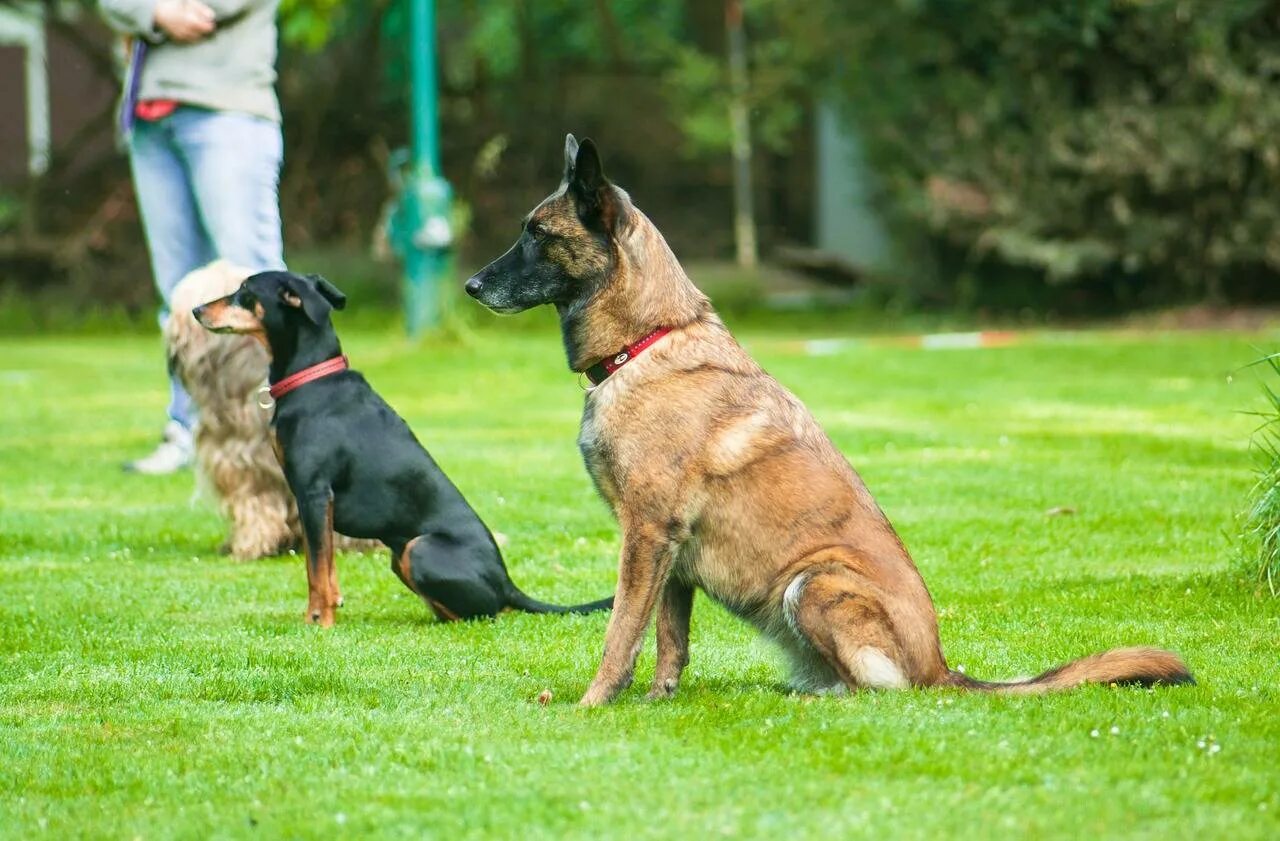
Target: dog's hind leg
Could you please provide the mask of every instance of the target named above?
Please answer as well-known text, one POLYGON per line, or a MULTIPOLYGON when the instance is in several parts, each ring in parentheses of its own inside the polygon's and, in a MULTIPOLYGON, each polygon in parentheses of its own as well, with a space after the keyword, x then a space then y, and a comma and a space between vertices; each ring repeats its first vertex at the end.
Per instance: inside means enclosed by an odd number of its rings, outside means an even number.
POLYGON ((689 627, 694 596, 694 587, 684 582, 671 577, 665 585, 658 606, 656 636, 657 659, 653 683, 647 698, 652 699, 674 697, 683 670, 688 663, 689 627))
MULTIPOLYGON (((853 571, 837 566, 824 566, 797 575, 786 588, 783 598, 783 614, 793 630, 812 647, 825 663, 849 689, 889 689, 906 688, 912 684, 903 665, 903 655, 896 631, 873 583, 853 571)), ((817 690, 834 688, 805 685, 807 675, 796 675, 803 689, 817 690)))
POLYGON ((422 599, 441 621, 455 621, 497 615, 506 605, 500 590, 475 572, 475 565, 453 556, 454 552, 467 550, 439 535, 420 535, 409 542, 398 557, 393 558, 393 569, 405 585, 422 599))

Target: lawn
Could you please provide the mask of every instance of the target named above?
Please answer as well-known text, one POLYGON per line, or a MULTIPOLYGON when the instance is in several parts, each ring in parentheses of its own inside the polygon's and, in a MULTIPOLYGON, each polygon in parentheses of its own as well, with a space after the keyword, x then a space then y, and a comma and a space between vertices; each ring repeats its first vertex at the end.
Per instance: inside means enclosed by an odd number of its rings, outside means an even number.
MULTIPOLYGON (((495 621, 440 625, 395 578, 382 555, 339 558, 346 604, 330 631, 304 626, 305 576, 296 556, 239 565, 217 555, 223 528, 190 477, 126 477, 117 465, 152 445, 163 407, 157 339, 50 336, 0 341, 0 836, 57 837, 699 837, 710 835, 813 837, 1280 837, 1280 601, 1258 594, 1231 540, 1251 482, 1246 410, 1262 405, 1253 373, 1230 375, 1278 334, 1042 334, 1012 348, 926 351, 852 343, 807 356, 798 328, 744 329, 749 348, 807 403, 867 481, 912 551, 938 604, 948 660, 980 678, 1016 677, 1115 644, 1163 644, 1185 655, 1199 686, 1154 690, 1095 687, 1047 698, 1002 698, 927 690, 822 699, 785 694, 779 656, 704 596, 695 605, 691 665, 673 702, 642 701, 654 664, 651 638, 631 689, 610 707, 586 712, 572 705, 593 675, 607 618, 506 615, 495 621)), ((494 528, 508 535, 507 561, 518 584, 535 596, 563 601, 599 598, 614 585, 618 532, 583 470, 574 446, 581 395, 545 316, 537 324, 484 325, 465 342, 410 345, 389 331, 349 331, 346 348, 494 528)))

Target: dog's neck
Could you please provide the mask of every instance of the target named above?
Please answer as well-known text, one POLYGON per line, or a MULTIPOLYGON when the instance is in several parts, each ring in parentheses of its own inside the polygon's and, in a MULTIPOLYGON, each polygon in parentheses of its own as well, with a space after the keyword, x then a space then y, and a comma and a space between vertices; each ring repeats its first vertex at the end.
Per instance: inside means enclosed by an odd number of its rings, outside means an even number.
POLYGON ((680 328, 713 314, 710 302, 688 277, 656 226, 632 205, 627 208, 625 221, 612 239, 613 263, 601 284, 582 300, 557 306, 570 370, 580 372, 661 327, 680 328))
POLYGON ((313 325, 306 323, 288 336, 268 337, 272 359, 269 372, 269 381, 273 384, 304 369, 341 355, 341 345, 331 324, 313 325))

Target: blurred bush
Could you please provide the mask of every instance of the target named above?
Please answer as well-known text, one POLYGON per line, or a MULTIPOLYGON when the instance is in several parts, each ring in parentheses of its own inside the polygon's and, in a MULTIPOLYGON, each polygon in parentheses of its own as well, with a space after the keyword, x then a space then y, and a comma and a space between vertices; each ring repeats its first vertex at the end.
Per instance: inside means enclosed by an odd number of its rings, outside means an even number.
POLYGON ((816 45, 844 66, 830 78, 869 149, 885 210, 911 253, 932 255, 911 265, 918 292, 979 300, 993 292, 1035 300, 1035 288, 1072 285, 1131 304, 1275 296, 1280 290, 1280 201, 1280 3, 1264 0, 1056 0, 1049 2, 934 0, 815 0, 811 15, 787 15, 783 0, 763 2, 788 40, 816 45))

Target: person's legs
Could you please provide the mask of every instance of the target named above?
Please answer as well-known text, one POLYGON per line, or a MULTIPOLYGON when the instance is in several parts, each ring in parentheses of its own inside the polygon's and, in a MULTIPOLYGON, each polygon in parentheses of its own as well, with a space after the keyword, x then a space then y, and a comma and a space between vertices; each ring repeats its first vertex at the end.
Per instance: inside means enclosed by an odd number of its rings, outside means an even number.
MULTIPOLYGON (((201 224, 184 157, 175 145, 170 119, 154 122, 137 121, 129 142, 130 160, 139 210, 150 255, 154 279, 162 300, 158 318, 162 327, 169 315, 169 292, 189 272, 210 261, 213 256, 212 248, 201 224)), ((165 440, 153 454, 125 466, 139 472, 155 473, 170 472, 186 465, 190 459, 190 431, 196 417, 190 398, 171 372, 168 414, 170 421, 165 430, 165 440)))
POLYGON ((196 201, 205 231, 218 257, 254 271, 284 268, 278 193, 279 175, 283 156, 281 129, 277 123, 247 114, 181 108, 174 116, 176 137, 188 164, 196 201))
MULTIPOLYGON (((256 271, 284 268, 277 184, 283 155, 280 125, 246 114, 182 107, 169 116, 154 123, 138 121, 130 141, 130 156, 137 196, 157 287, 164 303, 159 314, 162 326, 168 317, 169 292, 188 273, 218 257, 256 271)), ((146 473, 169 472, 190 463, 190 430, 195 420, 195 408, 181 384, 171 375, 170 424, 166 427, 165 440, 155 453, 127 466, 146 473)))

